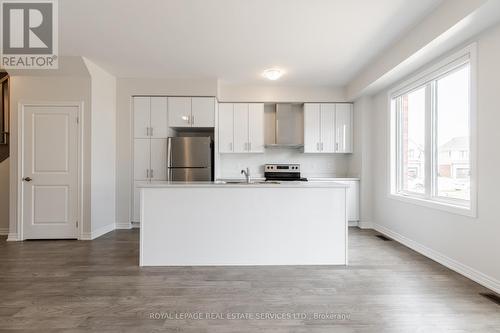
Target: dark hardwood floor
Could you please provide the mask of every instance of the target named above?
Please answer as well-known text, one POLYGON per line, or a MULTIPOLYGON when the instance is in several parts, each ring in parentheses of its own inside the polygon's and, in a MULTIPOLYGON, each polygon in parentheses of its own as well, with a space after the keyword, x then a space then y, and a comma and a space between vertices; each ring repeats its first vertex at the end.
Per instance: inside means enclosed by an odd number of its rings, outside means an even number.
POLYGON ((375 237, 376 232, 350 228, 350 267, 295 266, 275 267, 186 267, 138 268, 138 230, 122 230, 109 233, 94 241, 46 241, 6 242, 4 237, 0 241, 0 331, 53 332, 269 332, 482 332, 500 332, 500 306, 479 295, 488 290, 393 241, 384 241, 375 237), (206 313, 211 313, 214 319, 206 318, 206 313))

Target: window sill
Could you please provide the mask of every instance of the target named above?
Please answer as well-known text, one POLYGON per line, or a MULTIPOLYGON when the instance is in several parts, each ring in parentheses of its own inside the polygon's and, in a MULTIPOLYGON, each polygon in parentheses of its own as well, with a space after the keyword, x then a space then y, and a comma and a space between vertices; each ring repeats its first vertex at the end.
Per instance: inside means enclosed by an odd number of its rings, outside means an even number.
POLYGON ((389 198, 403 202, 417 205, 440 210, 455 214, 473 218, 477 217, 476 209, 472 208, 434 200, 432 200, 399 194, 390 193, 389 198))

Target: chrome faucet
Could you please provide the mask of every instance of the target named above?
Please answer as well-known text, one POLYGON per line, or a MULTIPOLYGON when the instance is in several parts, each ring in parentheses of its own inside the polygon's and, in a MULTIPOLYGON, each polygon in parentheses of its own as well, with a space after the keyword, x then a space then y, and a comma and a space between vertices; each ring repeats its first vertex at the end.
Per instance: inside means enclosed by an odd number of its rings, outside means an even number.
POLYGON ((250 183, 250 171, 248 167, 247 166, 246 170, 242 169, 244 170, 241 170, 241 174, 244 174, 246 179, 246 183, 250 183))

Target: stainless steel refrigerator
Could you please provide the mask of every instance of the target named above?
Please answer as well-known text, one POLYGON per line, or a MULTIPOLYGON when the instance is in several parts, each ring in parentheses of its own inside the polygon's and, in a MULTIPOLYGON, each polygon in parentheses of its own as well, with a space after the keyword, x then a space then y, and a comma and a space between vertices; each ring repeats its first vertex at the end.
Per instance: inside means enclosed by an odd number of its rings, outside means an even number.
POLYGON ((212 180, 212 141, 210 137, 169 137, 167 143, 167 173, 169 181, 208 181, 212 180))

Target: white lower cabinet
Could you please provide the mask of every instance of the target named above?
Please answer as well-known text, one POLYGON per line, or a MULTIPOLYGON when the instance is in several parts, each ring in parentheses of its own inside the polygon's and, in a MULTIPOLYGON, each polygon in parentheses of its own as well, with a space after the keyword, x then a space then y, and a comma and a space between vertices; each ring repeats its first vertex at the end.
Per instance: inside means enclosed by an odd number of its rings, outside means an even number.
POLYGON ((150 183, 147 181, 135 181, 134 184, 133 198, 132 217, 132 222, 140 222, 140 186, 143 185, 150 183))
POLYGON ((150 159, 151 147, 151 139, 134 139, 134 180, 139 181, 144 181, 149 180, 150 159))
POLYGON ((150 169, 150 173, 149 177, 151 181, 167 181, 167 139, 151 139, 151 144, 150 169))
POLYGON ((139 208, 140 198, 139 194, 140 190, 139 188, 141 184, 153 183, 156 181, 167 181, 166 155, 167 139, 153 139, 134 139, 134 188, 132 214, 132 222, 140 222, 140 215, 139 208))
POLYGON ((359 207, 360 195, 360 182, 357 180, 348 180, 346 181, 337 181, 337 182, 345 184, 349 186, 347 190, 348 221, 360 221, 360 211, 359 207))
POLYGON ((314 182, 334 182, 348 185, 347 194, 347 211, 348 221, 354 222, 358 222, 360 219, 360 180, 355 179, 351 179, 343 180, 343 178, 326 178, 318 179, 310 178, 309 181, 314 182))

